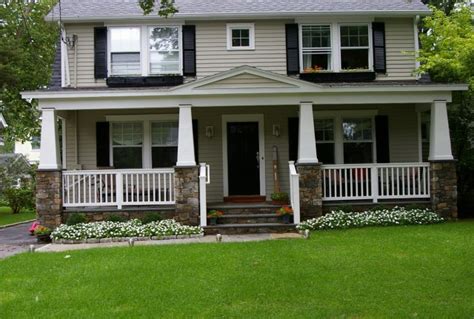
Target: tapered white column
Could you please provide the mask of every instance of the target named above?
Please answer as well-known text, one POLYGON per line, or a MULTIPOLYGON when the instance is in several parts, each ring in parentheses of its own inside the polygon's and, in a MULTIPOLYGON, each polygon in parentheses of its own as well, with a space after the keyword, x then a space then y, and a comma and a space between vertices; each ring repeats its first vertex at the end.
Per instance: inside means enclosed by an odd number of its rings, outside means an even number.
POLYGON ((57 120, 56 111, 53 109, 42 109, 41 132, 41 144, 39 169, 50 170, 61 169, 60 159, 59 144, 59 139, 57 127, 57 120))
POLYGON ((430 142, 430 150, 429 159, 430 161, 445 160, 453 160, 451 145, 448 117, 447 110, 447 101, 442 100, 432 102, 431 111, 431 119, 430 142))
POLYGON ((195 159, 193 134, 191 105, 179 105, 179 116, 178 151, 178 155, 177 162, 176 166, 195 166, 196 164, 195 159))
POLYGON ((300 164, 318 163, 315 134, 314 124, 313 107, 312 102, 301 102, 300 105, 299 124, 298 159, 297 163, 300 164))

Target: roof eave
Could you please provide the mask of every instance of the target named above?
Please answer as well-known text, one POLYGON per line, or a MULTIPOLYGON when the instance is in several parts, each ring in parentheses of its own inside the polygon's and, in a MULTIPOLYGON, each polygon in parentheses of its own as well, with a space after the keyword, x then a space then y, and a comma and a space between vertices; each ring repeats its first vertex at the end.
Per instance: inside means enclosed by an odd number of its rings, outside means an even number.
MULTIPOLYGON (((207 20, 212 19, 216 20, 225 19, 259 19, 284 18, 293 19, 299 17, 342 15, 373 16, 382 17, 403 17, 426 16, 431 14, 431 10, 425 10, 376 10, 354 11, 331 11, 309 12, 280 12, 258 13, 226 13, 204 14, 177 14, 172 17, 166 19, 171 20, 176 19, 199 20, 207 20)), ((62 17, 62 22, 98 22, 122 19, 133 19, 154 20, 162 18, 154 14, 148 15, 132 15, 108 16, 62 17)), ((55 15, 55 16, 48 15, 45 20, 52 21, 59 21, 59 16, 55 15)))

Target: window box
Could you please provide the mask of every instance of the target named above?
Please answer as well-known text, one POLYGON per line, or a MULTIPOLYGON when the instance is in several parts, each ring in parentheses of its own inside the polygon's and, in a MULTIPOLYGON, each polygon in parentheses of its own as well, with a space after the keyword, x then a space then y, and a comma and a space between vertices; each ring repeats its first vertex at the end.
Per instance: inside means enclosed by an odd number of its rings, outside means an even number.
POLYGON ((169 86, 175 86, 183 84, 184 80, 182 75, 168 75, 166 76, 159 76, 137 77, 111 77, 107 78, 107 85, 110 87, 146 87, 169 86))
POLYGON ((377 78, 375 72, 369 72, 371 71, 363 72, 353 72, 347 71, 349 72, 325 72, 303 73, 300 74, 300 79, 310 82, 317 83, 347 82, 368 82, 373 81, 377 78))

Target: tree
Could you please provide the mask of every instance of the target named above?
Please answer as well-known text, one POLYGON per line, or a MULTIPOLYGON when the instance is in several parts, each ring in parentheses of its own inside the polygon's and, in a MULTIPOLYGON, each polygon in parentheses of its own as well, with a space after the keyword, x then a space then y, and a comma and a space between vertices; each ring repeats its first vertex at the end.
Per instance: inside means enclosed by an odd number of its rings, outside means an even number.
POLYGON ((139 0, 139 4, 142 9, 146 15, 152 13, 154 10, 155 6, 159 6, 158 15, 160 16, 167 17, 173 14, 178 12, 177 8, 174 5, 174 1, 172 0, 139 0))
POLYGON ((55 44, 58 38, 58 25, 46 21, 45 17, 55 3, 55 0, 43 0, 32 2, 20 0, 5 1, 0 8, 0 64, 0 109, 9 124, 5 132, 6 141, 21 140, 27 140, 39 133, 39 114, 36 101, 26 101, 22 99, 20 93, 27 90, 34 90, 46 87, 50 79, 51 69, 55 51, 55 44))
POLYGON ((423 0, 423 3, 428 4, 437 8, 441 10, 447 15, 448 15, 458 6, 462 4, 468 4, 470 0, 423 0))
POLYGON ((469 87, 469 92, 453 92, 453 102, 449 108, 449 118, 450 122, 453 152, 458 161, 457 165, 458 177, 458 190, 461 214, 472 199, 474 184, 474 98, 474 35, 472 21, 472 10, 466 6, 454 10, 448 15, 442 10, 433 8, 433 14, 423 20, 424 33, 420 35, 421 44, 420 57, 421 66, 419 72, 424 73, 429 73, 433 81, 455 83, 467 83, 469 87))

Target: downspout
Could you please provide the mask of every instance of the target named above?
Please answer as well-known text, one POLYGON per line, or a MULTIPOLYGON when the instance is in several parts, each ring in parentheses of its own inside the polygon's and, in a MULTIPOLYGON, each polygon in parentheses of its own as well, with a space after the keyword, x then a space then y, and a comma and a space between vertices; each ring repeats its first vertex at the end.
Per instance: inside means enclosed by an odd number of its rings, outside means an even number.
MULTIPOLYGON (((419 32, 418 25, 420 20, 420 16, 418 14, 414 19, 414 34, 415 54, 415 64, 416 70, 418 70, 420 66, 419 57, 419 48, 420 50, 419 43, 419 32)), ((417 80, 420 79, 420 76, 417 72, 416 74, 416 78, 417 80)))
POLYGON ((61 44, 60 42, 61 48, 61 86, 64 87, 69 87, 71 86, 70 75, 69 66, 68 51, 68 47, 66 43, 66 36, 67 38, 66 32, 63 26, 61 28, 61 44))
POLYGON ((75 35, 73 35, 74 47, 74 88, 77 88, 77 77, 78 79, 77 72, 77 54, 78 48, 77 50, 78 44, 78 37, 75 35))
POLYGON ((78 169, 79 167, 79 163, 78 144, 79 140, 78 135, 78 111, 76 110, 74 115, 75 119, 74 133, 75 135, 75 169, 78 169))

